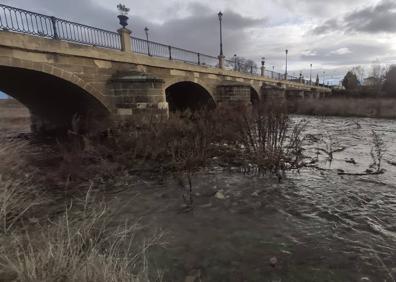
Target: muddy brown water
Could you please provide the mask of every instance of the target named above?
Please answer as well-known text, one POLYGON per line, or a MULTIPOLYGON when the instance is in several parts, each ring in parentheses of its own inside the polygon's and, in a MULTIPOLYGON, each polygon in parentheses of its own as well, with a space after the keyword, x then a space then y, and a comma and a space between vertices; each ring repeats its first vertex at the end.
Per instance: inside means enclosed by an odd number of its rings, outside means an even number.
POLYGON ((346 147, 343 151, 334 154, 334 159, 330 164, 325 153, 318 155, 320 169, 306 168, 298 172, 290 172, 281 182, 268 176, 246 175, 237 170, 226 170, 215 167, 199 173, 193 177, 194 211, 187 213, 181 212, 182 200, 179 186, 171 178, 162 183, 137 177, 124 184, 128 188, 113 199, 113 204, 117 209, 116 224, 132 218, 137 219, 151 231, 160 229, 166 231, 167 247, 151 250, 151 267, 163 270, 167 281, 393 281, 396 276, 396 166, 388 164, 396 161, 396 123, 391 120, 335 118, 318 118, 297 116, 294 120, 306 119, 308 123, 305 133, 310 135, 305 144, 305 154, 317 157, 317 147, 326 148, 331 141, 333 148, 346 147), (362 173, 371 165, 372 130, 376 131, 383 139, 387 149, 383 160, 384 175, 338 175, 341 170, 346 173, 362 173), (215 195, 219 190, 225 195, 224 199, 218 199, 215 195), (275 257, 276 263, 270 263, 275 257))

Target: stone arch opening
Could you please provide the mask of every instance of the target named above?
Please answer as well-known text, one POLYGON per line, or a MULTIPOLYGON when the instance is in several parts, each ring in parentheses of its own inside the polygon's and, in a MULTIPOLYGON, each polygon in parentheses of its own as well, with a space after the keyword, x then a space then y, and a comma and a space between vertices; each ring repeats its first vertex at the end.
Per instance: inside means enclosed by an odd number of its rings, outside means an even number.
POLYGON ((215 109, 216 105, 214 100, 210 93, 202 86, 193 82, 185 81, 176 83, 170 86, 165 90, 166 94, 166 100, 169 105, 169 112, 180 112, 188 110, 195 111, 205 109, 215 109))
POLYGON ((106 121, 109 115, 109 111, 99 100, 82 88, 68 81, 53 75, 38 71, 20 68, 5 66, 0 66, 0 90, 17 100, 29 109, 31 116, 31 130, 35 133, 49 135, 56 135, 63 134, 71 129, 83 132, 99 129, 101 123, 106 121))
POLYGON ((256 107, 257 106, 259 105, 260 101, 260 97, 258 92, 252 87, 250 87, 250 99, 252 106, 256 107))

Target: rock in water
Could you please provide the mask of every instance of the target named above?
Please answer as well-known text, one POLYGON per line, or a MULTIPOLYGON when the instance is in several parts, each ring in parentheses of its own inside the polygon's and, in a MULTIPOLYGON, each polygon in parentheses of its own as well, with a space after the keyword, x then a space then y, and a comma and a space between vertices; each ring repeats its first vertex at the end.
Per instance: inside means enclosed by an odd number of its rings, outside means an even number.
POLYGON ((276 257, 271 257, 270 260, 270 264, 273 268, 274 267, 277 265, 278 261, 276 257))
POLYGON ((215 199, 216 198, 220 200, 224 200, 225 198, 225 196, 223 192, 222 191, 218 191, 215 195, 215 199))

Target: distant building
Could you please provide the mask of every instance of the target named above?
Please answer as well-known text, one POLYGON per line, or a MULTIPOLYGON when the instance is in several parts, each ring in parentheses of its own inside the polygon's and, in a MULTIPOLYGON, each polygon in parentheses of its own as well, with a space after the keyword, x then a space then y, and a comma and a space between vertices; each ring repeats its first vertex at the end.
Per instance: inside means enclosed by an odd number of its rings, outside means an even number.
POLYGON ((364 80, 364 84, 362 85, 367 86, 374 86, 378 84, 378 78, 373 77, 369 77, 365 79, 364 80))

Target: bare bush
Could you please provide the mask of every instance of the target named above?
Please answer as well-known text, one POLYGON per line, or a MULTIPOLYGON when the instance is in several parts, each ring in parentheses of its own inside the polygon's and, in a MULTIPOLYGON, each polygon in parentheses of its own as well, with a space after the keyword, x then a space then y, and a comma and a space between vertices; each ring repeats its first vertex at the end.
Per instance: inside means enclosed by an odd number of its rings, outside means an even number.
POLYGON ((372 131, 372 140, 373 144, 370 153, 372 159, 372 163, 369 168, 374 170, 373 172, 378 174, 383 172, 382 165, 382 161, 385 151, 386 153, 386 148, 385 144, 383 140, 379 134, 373 130, 372 131))
POLYGON ((308 122, 304 120, 295 123, 292 127, 291 133, 288 139, 287 149, 286 154, 288 156, 288 160, 290 168, 299 169, 306 166, 305 159, 303 152, 304 148, 303 147, 306 136, 303 133, 307 126, 308 122))
POLYGON ((256 166, 260 172, 268 172, 276 174, 280 178, 280 172, 284 171, 288 169, 297 168, 302 164, 302 143, 303 141, 302 132, 305 127, 305 122, 296 124, 292 127, 286 109, 286 105, 269 99, 257 107, 254 112, 245 111, 241 113, 242 118, 237 123, 237 139, 241 147, 243 158, 256 166))
POLYGON ((330 164, 333 162, 334 158, 334 154, 343 151, 347 148, 343 146, 342 147, 339 141, 335 136, 327 134, 321 138, 321 141, 325 144, 324 148, 318 147, 316 149, 326 154, 327 156, 327 160, 330 164))

